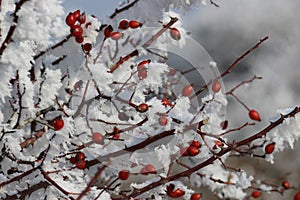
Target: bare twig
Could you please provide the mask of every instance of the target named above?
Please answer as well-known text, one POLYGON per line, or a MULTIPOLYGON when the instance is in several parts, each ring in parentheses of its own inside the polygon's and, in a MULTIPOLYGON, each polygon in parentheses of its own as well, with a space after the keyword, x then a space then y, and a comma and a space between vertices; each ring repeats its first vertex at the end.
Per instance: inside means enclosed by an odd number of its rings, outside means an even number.
POLYGON ((201 87, 191 98, 194 98, 200 94, 207 89, 209 85, 213 83, 213 81, 215 81, 223 77, 224 77, 230 73, 233 69, 235 67, 247 56, 256 49, 264 42, 269 39, 269 36, 267 36, 261 39, 251 48, 244 53, 231 64, 229 66, 223 73, 214 79, 209 81, 209 82, 201 87))
POLYGON ((112 19, 120 13, 131 8, 132 7, 137 3, 138 3, 139 0, 134 0, 134 1, 120 9, 115 9, 115 12, 109 17, 112 19))

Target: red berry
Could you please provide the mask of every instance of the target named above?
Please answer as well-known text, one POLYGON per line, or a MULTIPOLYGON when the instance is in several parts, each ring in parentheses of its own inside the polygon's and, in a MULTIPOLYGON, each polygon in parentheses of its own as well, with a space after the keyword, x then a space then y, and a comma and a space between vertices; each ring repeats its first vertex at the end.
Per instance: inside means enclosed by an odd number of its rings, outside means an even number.
POLYGON ((133 29, 137 28, 142 26, 142 24, 138 22, 133 20, 134 21, 130 21, 129 23, 129 27, 133 29))
POLYGON ((228 121, 226 120, 222 122, 221 123, 220 125, 223 130, 227 128, 228 126, 228 121))
POLYGON ((87 52, 91 51, 92 47, 92 44, 90 43, 84 43, 86 44, 82 45, 82 49, 86 52, 87 52))
POLYGON ((172 184, 171 184, 167 186, 167 194, 169 197, 176 198, 183 196, 185 193, 182 189, 178 188, 174 190, 174 187, 176 187, 172 184))
POLYGON ((81 152, 78 152, 75 157, 75 161, 77 162, 81 160, 85 160, 85 154, 81 152))
POLYGON ((61 130, 64 126, 64 121, 60 118, 58 118, 53 121, 53 126, 56 131, 61 130))
POLYGON ((142 80, 146 78, 147 78, 148 72, 147 74, 147 69, 143 68, 143 69, 138 70, 138 76, 140 80, 142 80))
POLYGON ((201 143, 199 141, 195 140, 194 139, 191 143, 191 146, 193 146, 199 149, 201 147, 201 143))
POLYGON ((155 174, 156 173, 156 169, 155 168, 152 164, 148 164, 142 168, 140 172, 141 174, 146 175, 151 174, 155 174))
POLYGON ((271 143, 265 146, 265 152, 266 154, 270 154, 273 153, 273 152, 275 148, 275 143, 273 143, 275 142, 271 143))
POLYGON ((217 140, 215 142, 215 146, 214 144, 213 149, 221 148, 223 145, 223 143, 221 141, 217 140))
POLYGON ((76 163, 76 158, 75 157, 71 157, 70 160, 71 163, 74 164, 76 163))
POLYGON ((110 37, 113 30, 113 27, 111 25, 107 26, 104 30, 104 36, 108 38, 109 37, 110 37))
POLYGON ((71 31, 70 31, 72 36, 76 37, 80 35, 82 35, 83 31, 82 27, 78 25, 74 25, 71 29, 71 31))
POLYGON ((162 127, 163 126, 167 125, 168 121, 168 118, 165 116, 161 116, 159 120, 159 123, 162 127))
POLYGON ((80 17, 80 10, 77 10, 72 13, 74 16, 76 20, 80 17))
POLYGON ((187 97, 191 95, 193 91, 193 87, 190 85, 188 85, 184 87, 182 91, 182 95, 187 97))
POLYGON ((195 156, 199 154, 199 149, 193 146, 189 146, 187 150, 188 151, 188 155, 191 156, 195 156))
POLYGON ((283 181, 282 183, 282 187, 285 189, 289 189, 290 187, 290 183, 287 181, 283 181))
POLYGON ((170 34, 173 39, 176 40, 180 40, 181 39, 181 35, 178 29, 176 28, 171 28, 170 30, 170 34))
POLYGON ((145 61, 141 61, 138 65, 138 70, 141 68, 145 68, 143 67, 151 62, 151 60, 143 60, 145 61))
POLYGON ((76 37, 75 40, 77 43, 82 43, 84 41, 84 37, 81 35, 80 35, 76 37))
POLYGON ((256 190, 254 191, 253 191, 251 195, 252 195, 253 198, 259 198, 261 195, 261 191, 257 190, 256 190))
POLYGON ((87 22, 85 25, 86 30, 91 24, 92 26, 92 23, 91 22, 87 22))
POLYGON ((161 99, 162 105, 167 106, 173 106, 170 101, 166 98, 164 98, 162 100, 161 99))
POLYGON ((127 180, 129 178, 130 172, 127 170, 121 170, 120 172, 119 170, 118 177, 119 179, 123 180, 127 180))
POLYGON ((67 25, 71 27, 75 25, 76 21, 76 20, 75 16, 71 13, 69 13, 68 16, 67 16, 65 21, 67 25))
POLYGON ((212 85, 212 89, 214 93, 218 93, 219 92, 221 88, 221 84, 217 81, 213 83, 215 84, 212 85))
POLYGON ((137 107, 137 111, 141 112, 142 113, 146 112, 146 110, 147 112, 149 107, 146 103, 142 103, 137 107))
POLYGON ((120 134, 118 133, 116 134, 114 134, 113 137, 115 139, 119 139, 120 138, 120 134))
POLYGON ((125 121, 129 120, 129 119, 128 115, 124 112, 120 112, 118 115, 118 117, 121 121, 125 121))
POLYGON ((81 169, 85 169, 86 165, 86 161, 84 160, 79 160, 76 164, 76 168, 81 169))
POLYGON ((93 133, 92 137, 92 141, 95 143, 100 144, 104 144, 104 138, 102 134, 98 132, 94 132, 96 133, 93 133))
POLYGON ((200 200, 201 196, 201 194, 199 193, 194 193, 193 195, 192 193, 190 200, 200 200))
POLYGON ((113 40, 120 40, 118 39, 122 38, 123 34, 120 32, 112 32, 110 36, 113 40))
POLYGON ((125 30, 129 28, 129 24, 128 20, 124 20, 126 19, 122 20, 121 20, 119 24, 119 28, 125 30))
POLYGON ((295 200, 300 200, 300 192, 299 192, 295 194, 294 199, 295 200))
POLYGON ((177 73, 176 69, 172 68, 171 68, 169 72, 169 75, 173 76, 177 73))
POLYGON ((253 120, 257 121, 261 121, 261 119, 259 113, 255 110, 250 110, 249 113, 249 117, 253 120))
POLYGON ((84 11, 79 17, 78 20, 80 24, 84 24, 86 21, 86 15, 84 11))

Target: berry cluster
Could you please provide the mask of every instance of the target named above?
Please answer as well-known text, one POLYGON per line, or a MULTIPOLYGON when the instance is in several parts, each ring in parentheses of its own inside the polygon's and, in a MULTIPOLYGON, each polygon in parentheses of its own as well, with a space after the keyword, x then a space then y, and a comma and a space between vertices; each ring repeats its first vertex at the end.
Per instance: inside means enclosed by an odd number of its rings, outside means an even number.
POLYGON ((85 156, 85 154, 81 152, 79 152, 75 154, 77 155, 70 158, 70 162, 73 164, 75 164, 76 168, 79 169, 85 169, 86 165, 85 156))
MULTIPOLYGON (((142 26, 142 23, 139 22, 134 20, 129 21, 125 19, 119 22, 119 26, 118 29, 121 30, 125 30, 129 28, 134 29, 138 28, 142 26)), ((104 30, 104 34, 105 38, 110 38, 114 40, 118 40, 123 37, 123 33, 122 33, 119 31, 114 31, 113 27, 110 25, 108 25, 104 30)))
MULTIPOLYGON (((77 10, 73 12, 70 12, 66 18, 66 23, 70 28, 70 35, 74 37, 76 42, 80 44, 84 42, 84 37, 83 32, 84 30, 82 26, 84 23, 86 28, 92 23, 86 23, 86 16, 85 12, 81 13, 80 14, 80 10, 77 10)), ((92 44, 88 42, 86 42, 86 43, 82 45, 82 48, 85 53, 89 53, 90 52, 92 48, 92 44)))
POLYGON ((86 16, 85 12, 81 13, 80 14, 80 10, 76 10, 76 11, 69 13, 67 17, 66 18, 66 23, 70 28, 70 32, 73 37, 75 37, 76 42, 78 43, 82 43, 84 41, 83 32, 83 28, 80 26, 86 22, 86 16))
POLYGON ((185 148, 181 148, 181 155, 184 156, 195 156, 199 154, 200 150, 199 150, 201 147, 201 143, 199 141, 195 140, 193 140, 190 145, 189 147, 185 148))

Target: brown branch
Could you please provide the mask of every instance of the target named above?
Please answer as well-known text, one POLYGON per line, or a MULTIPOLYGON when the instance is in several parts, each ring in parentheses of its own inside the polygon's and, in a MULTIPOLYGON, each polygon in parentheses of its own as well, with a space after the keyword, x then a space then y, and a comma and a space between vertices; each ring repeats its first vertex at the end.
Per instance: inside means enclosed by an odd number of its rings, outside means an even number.
POLYGON ((262 39, 260 39, 258 43, 257 43, 251 48, 244 53, 231 64, 229 66, 223 73, 214 79, 209 81, 209 82, 201 87, 191 98, 195 98, 197 96, 201 93, 208 88, 209 85, 213 83, 213 81, 217 80, 223 77, 224 77, 230 73, 233 69, 235 67, 247 56, 256 49, 264 42, 269 39, 269 36, 267 36, 262 39))
MULTIPOLYGON (((41 169, 42 170, 40 170, 44 178, 49 182, 60 191, 67 196, 70 194, 74 194, 67 191, 64 189, 52 179, 50 177, 48 174, 48 173, 41 169)), ((72 200, 74 200, 74 198, 70 197, 68 197, 72 200)))
POLYGON ((127 5, 122 8, 118 9, 115 9, 115 12, 109 17, 112 19, 120 13, 131 8, 132 7, 137 3, 138 3, 139 0, 134 0, 133 2, 127 5))
MULTIPOLYGON (((161 29, 155 34, 146 42, 142 45, 143 48, 147 48, 148 47, 156 40, 167 30, 175 23, 178 21, 178 18, 171 17, 171 19, 169 23, 163 26, 163 28, 161 29)), ((129 54, 124 57, 125 58, 120 57, 119 61, 110 68, 110 73, 112 73, 122 64, 126 61, 135 56, 138 56, 138 52, 136 49, 129 54)))
MULTIPOLYGON (((214 155, 205 161, 187 170, 181 172, 172 176, 166 178, 162 178, 158 181, 152 183, 142 188, 138 189, 134 189, 134 191, 129 195, 125 197, 121 198, 116 198, 113 200, 128 200, 132 198, 136 197, 143 193, 161 185, 180 178, 183 177, 188 176, 194 172, 195 172, 211 164, 216 160, 218 159, 232 150, 231 146, 226 148, 223 148, 220 152, 214 155)), ((245 145, 246 145, 255 140, 264 136, 270 131, 274 128, 281 124, 287 118, 293 117, 298 113, 300 112, 300 107, 296 107, 294 110, 289 113, 285 115, 281 115, 281 118, 274 122, 273 122, 265 128, 259 132, 239 142, 235 143, 235 147, 239 147, 245 145)))
POLYGON ((46 53, 51 50, 53 50, 58 47, 63 45, 64 43, 68 41, 71 36, 72 35, 68 35, 67 37, 53 46, 43 51, 42 51, 38 54, 34 56, 34 60, 36 60, 40 57, 44 55, 46 53))
POLYGON ((15 6, 15 10, 13 14, 14 17, 12 25, 10 27, 5 39, 4 40, 0 48, 0 55, 2 55, 8 44, 12 41, 12 37, 14 33, 16 26, 17 25, 19 16, 18 17, 17 13, 21 8, 23 4, 27 1, 29 0, 20 0, 15 6))
POLYGON ((21 143, 20 144, 20 145, 22 149, 28 147, 29 145, 33 145, 36 140, 42 136, 45 132, 45 128, 43 128, 37 132, 34 136, 27 139, 21 143))
POLYGON ((105 165, 103 166, 100 168, 99 167, 96 173, 87 186, 83 192, 78 196, 77 200, 79 200, 83 198, 93 185, 94 185, 98 178, 101 174, 103 170, 108 166, 105 165))
POLYGON ((14 195, 8 196, 6 196, 4 200, 12 200, 21 199, 25 199, 26 196, 28 196, 28 197, 34 192, 40 189, 44 188, 44 189, 48 187, 49 186, 51 185, 49 183, 45 181, 42 181, 32 186, 25 190, 21 191, 18 193, 14 195))
POLYGON ((173 130, 165 131, 157 135, 150 137, 144 141, 135 145, 123 149, 115 152, 110 153, 104 156, 100 156, 93 160, 87 161, 87 165, 85 166, 89 167, 95 165, 99 163, 110 159, 111 158, 123 155, 129 152, 133 152, 139 149, 143 149, 144 148, 148 145, 165 137, 175 134, 175 129, 171 129, 173 130))
POLYGON ((243 81, 237 85, 227 92, 226 91, 226 95, 228 95, 232 93, 237 89, 243 85, 249 83, 250 83, 257 79, 262 79, 262 77, 257 77, 259 76, 254 75, 251 79, 243 81))

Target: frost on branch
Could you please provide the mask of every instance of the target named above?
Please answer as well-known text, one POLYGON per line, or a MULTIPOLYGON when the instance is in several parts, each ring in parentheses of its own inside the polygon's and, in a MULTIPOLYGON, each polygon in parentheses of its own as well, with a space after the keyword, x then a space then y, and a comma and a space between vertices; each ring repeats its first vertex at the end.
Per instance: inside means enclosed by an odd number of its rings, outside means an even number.
MULTIPOLYGON (((79 9, 65 15, 59 1, 27 0, 14 2, 1 4, 1 61, 1 88, 0 185, 2 199, 18 199, 43 198, 56 199, 64 198, 75 199, 131 199, 136 197, 144 199, 151 197, 156 199, 179 198, 190 199, 193 194, 197 194, 193 186, 206 186, 219 198, 243 199, 248 195, 248 189, 257 185, 259 189, 267 191, 275 190, 272 185, 263 184, 245 171, 231 167, 227 160, 232 156, 254 156, 271 160, 272 153, 281 150, 289 144, 291 148, 298 136, 297 117, 298 107, 281 116, 261 131, 243 140, 235 141, 230 137, 252 123, 246 123, 239 127, 230 129, 221 124, 226 120, 225 109, 228 104, 224 86, 221 80, 227 74, 246 56, 257 48, 267 37, 261 40, 253 47, 239 58, 223 73, 219 74, 211 58, 199 55, 192 58, 198 66, 186 66, 183 70, 168 60, 168 51, 178 52, 183 55, 201 52, 187 49, 191 41, 182 26, 180 15, 167 9, 181 9, 186 10, 191 6, 205 1, 131 1, 115 11, 110 20, 103 18, 103 23, 79 9), (119 17, 130 15, 134 11, 139 17, 127 19, 121 28, 119 17), (256 153, 254 149, 263 150, 271 142, 277 144, 262 155, 256 153), (188 78, 189 73, 197 74, 198 78, 194 81, 188 78), (142 8, 153 9, 151 18, 142 8), (262 146, 254 143, 258 139, 263 140, 262 146), (118 176, 120 171, 126 172, 125 177, 118 176), (277 133, 285 131, 286 135, 282 137, 277 133), (217 81, 219 89, 212 88, 217 81)), ((241 84, 229 91, 232 96, 234 91, 245 83, 253 82, 254 78, 241 84)), ((236 97, 237 101, 248 107, 236 97)))

